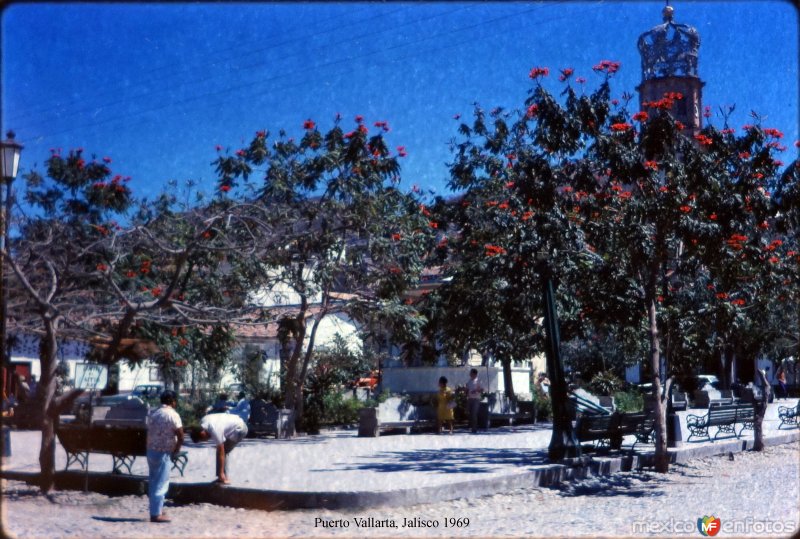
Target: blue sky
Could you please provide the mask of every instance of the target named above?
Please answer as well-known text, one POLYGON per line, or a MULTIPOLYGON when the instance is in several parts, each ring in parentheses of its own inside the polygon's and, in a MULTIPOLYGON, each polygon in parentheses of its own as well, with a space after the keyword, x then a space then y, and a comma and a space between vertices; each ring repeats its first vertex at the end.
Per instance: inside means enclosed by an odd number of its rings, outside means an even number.
MULTIPOLYGON (((526 77, 532 66, 550 66, 549 88, 558 92, 557 68, 572 67, 591 91, 601 80, 590 68, 604 58, 623 63, 612 86, 615 96, 634 91, 641 79, 637 37, 661 21, 662 2, 550 2, 486 3, 167 3, 163 4, 89 3, 18 3, 2 10, 2 130, 13 129, 24 146, 22 170, 42 169, 51 148, 83 148, 88 152, 112 158, 115 172, 134 177, 130 185, 137 194, 153 196, 170 180, 194 180, 210 193, 216 180, 211 162, 218 144, 235 151, 262 129, 301 136, 303 120, 311 118, 325 131, 339 112, 345 119, 345 128, 358 113, 369 122, 388 121, 392 129, 387 138, 391 146, 406 146, 409 155, 402 160, 404 186, 419 185, 446 195, 448 142, 456 136, 456 113, 468 118, 476 101, 484 107, 520 108, 532 81, 526 77)), ((764 125, 785 132, 786 163, 796 158, 798 133, 798 14, 790 2, 673 2, 676 22, 694 25, 701 35, 699 71, 704 82, 704 105, 737 105, 734 127, 753 122, 748 115, 753 109, 765 117, 764 125)))

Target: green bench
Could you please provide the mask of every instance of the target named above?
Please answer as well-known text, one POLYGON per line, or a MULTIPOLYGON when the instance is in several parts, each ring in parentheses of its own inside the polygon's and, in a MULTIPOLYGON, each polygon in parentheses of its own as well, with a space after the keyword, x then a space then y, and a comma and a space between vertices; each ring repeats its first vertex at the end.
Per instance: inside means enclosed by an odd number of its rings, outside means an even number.
POLYGON ((630 449, 634 449, 637 443, 652 443, 655 420, 653 415, 645 412, 633 413, 622 413, 616 412, 608 415, 598 414, 584 414, 579 417, 576 424, 576 436, 579 442, 594 441, 598 447, 608 446, 613 449, 621 448, 624 437, 628 435, 635 435, 635 442, 630 449))
POLYGON ((752 404, 740 404, 738 405, 729 405, 709 406, 708 411, 704 416, 690 414, 687 418, 687 427, 690 432, 687 442, 694 437, 701 437, 713 442, 722 433, 733 434, 737 439, 745 429, 753 430, 754 414, 754 408, 752 404), (710 427, 716 427, 717 431, 712 439, 709 432, 710 427), (736 431, 737 425, 741 425, 739 432, 736 431))
POLYGON ((781 429, 784 424, 789 425, 798 425, 798 419, 800 416, 800 401, 798 401, 798 405, 793 408, 792 407, 780 406, 778 408, 778 414, 781 422, 778 428, 781 429))

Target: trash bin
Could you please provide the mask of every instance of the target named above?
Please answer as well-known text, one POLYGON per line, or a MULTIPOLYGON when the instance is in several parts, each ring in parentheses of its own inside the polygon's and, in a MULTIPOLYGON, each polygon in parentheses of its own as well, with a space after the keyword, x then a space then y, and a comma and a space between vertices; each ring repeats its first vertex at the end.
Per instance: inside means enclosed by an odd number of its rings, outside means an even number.
POLYGON ((2 428, 2 457, 11 457, 11 428, 4 426, 2 428))

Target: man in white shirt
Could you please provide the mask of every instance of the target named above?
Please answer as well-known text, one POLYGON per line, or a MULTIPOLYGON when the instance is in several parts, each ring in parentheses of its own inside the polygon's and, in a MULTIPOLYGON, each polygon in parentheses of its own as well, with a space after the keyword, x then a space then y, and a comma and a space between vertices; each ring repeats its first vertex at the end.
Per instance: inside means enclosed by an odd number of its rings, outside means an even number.
POLYGON ((470 371, 470 378, 466 385, 467 393, 467 405, 470 421, 470 426, 472 433, 477 433, 478 415, 483 389, 478 379, 478 373, 477 369, 473 368, 470 371))
POLYGON ((163 523, 169 521, 163 513, 164 499, 169 487, 169 476, 171 461, 171 457, 179 452, 183 440, 184 434, 181 418, 175 409, 177 405, 177 396, 175 392, 167 390, 161 394, 161 407, 151 412, 148 419, 147 436, 147 458, 149 473, 148 490, 151 522, 163 523))
POLYGON ((247 435, 248 429, 246 423, 237 415, 226 413, 207 414, 201 419, 200 427, 193 430, 191 436, 193 442, 212 440, 216 447, 216 482, 223 484, 229 484, 227 473, 227 456, 240 441, 247 435))

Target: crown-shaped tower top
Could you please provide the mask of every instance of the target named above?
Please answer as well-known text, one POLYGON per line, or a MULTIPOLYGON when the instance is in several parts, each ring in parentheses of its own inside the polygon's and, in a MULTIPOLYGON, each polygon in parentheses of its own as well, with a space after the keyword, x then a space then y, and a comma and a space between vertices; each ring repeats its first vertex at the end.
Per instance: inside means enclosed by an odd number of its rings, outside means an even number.
POLYGON ((642 74, 643 80, 666 77, 698 77, 698 53, 700 42, 699 34, 695 28, 687 25, 673 22, 674 8, 667 3, 662 12, 663 16, 663 23, 654 27, 640 36, 637 44, 642 60, 642 74))

